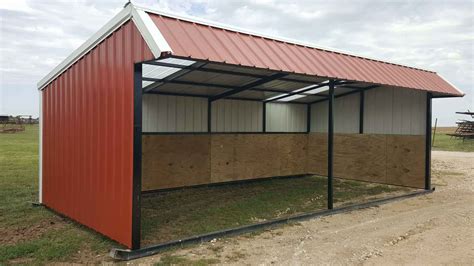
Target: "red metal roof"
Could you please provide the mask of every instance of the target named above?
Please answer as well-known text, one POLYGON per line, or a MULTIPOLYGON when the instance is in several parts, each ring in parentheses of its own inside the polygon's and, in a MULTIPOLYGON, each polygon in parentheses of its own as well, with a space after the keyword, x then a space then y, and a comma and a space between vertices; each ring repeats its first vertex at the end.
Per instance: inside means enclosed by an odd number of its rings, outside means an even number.
POLYGON ((302 74, 356 81, 422 90, 453 96, 463 96, 462 92, 434 72, 361 57, 307 46, 236 31, 218 27, 152 13, 148 13, 159 30, 172 49, 172 55, 216 62, 302 74))

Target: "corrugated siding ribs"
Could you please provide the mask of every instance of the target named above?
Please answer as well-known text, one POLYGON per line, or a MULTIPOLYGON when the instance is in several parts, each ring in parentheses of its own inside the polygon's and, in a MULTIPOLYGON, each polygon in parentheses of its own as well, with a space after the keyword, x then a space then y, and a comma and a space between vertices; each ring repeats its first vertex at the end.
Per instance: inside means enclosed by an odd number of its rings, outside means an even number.
POLYGON ((43 107, 43 202, 49 207, 129 247, 131 246, 133 137, 133 63, 154 58, 133 23, 128 22, 57 78, 44 90, 43 107))
POLYGON ((436 92, 456 96, 462 96, 460 92, 435 73, 427 71, 388 63, 304 46, 284 42, 201 24, 155 14, 148 13, 169 44, 173 51, 173 55, 217 62, 289 72, 365 82, 436 92))

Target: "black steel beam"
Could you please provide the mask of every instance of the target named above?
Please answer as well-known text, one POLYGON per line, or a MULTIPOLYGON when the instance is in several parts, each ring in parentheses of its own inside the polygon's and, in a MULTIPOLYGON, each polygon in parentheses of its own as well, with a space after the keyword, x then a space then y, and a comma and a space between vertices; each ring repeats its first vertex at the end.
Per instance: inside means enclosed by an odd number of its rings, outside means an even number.
POLYGON ((432 128, 432 93, 427 93, 426 114, 426 121, 425 144, 425 190, 430 190, 431 188, 431 150, 432 128))
POLYGON ((265 102, 262 102, 262 128, 262 132, 266 132, 266 107, 267 107, 265 102))
MULTIPOLYGON (((190 69, 182 69, 164 78, 162 82, 151 84, 145 88, 143 89, 144 93, 155 89, 165 84, 170 81, 174 80, 183 76, 187 74, 193 70, 190 69)), ((196 62, 198 63, 194 63, 193 66, 197 70, 206 65, 208 63, 202 62, 196 62)))
POLYGON ((134 65, 134 111, 133 115, 134 119, 133 144, 133 174, 132 203, 132 245, 131 247, 133 250, 140 249, 141 233, 141 182, 142 148, 142 63, 138 63, 134 65))
POLYGON ((144 82, 145 81, 151 81, 153 82, 164 83, 164 84, 168 83, 181 85, 198 86, 213 88, 226 89, 234 89, 239 88, 234 86, 225 85, 210 83, 198 82, 188 81, 174 80, 170 80, 168 81, 164 79, 160 79, 147 77, 143 77, 144 82))
POLYGON ((325 217, 337 214, 374 207, 393 202, 428 194, 433 192, 433 190, 422 190, 401 195, 370 201, 365 203, 346 206, 330 210, 314 211, 295 215, 288 217, 275 219, 249 225, 217 231, 205 234, 193 236, 185 239, 176 240, 145 247, 139 250, 112 249, 110 253, 111 257, 118 260, 131 260, 153 255, 172 248, 183 247, 187 245, 197 244, 213 240, 213 239, 227 237, 242 234, 286 224, 292 222, 303 221, 320 217, 325 217))
POLYGON ((299 132, 301 131, 295 132, 291 132, 273 131, 261 132, 263 131, 243 132, 235 132, 237 131, 229 132, 216 132, 214 131, 210 133, 206 131, 204 132, 144 132, 141 134, 146 135, 207 135, 212 134, 210 135, 225 134, 307 134, 307 132, 299 132))
POLYGON ((159 91, 152 91, 147 93, 148 94, 154 94, 170 96, 180 96, 191 97, 204 98, 208 98, 208 96, 204 95, 197 94, 183 93, 164 92, 159 91))
MULTIPOLYGON (((162 85, 167 83, 174 84, 194 86, 199 86, 211 88, 226 89, 235 90, 241 87, 228 85, 210 83, 200 82, 187 81, 175 80, 169 80, 146 77, 141 78, 145 81, 149 81, 156 82, 162 85)), ((291 93, 285 91, 273 89, 263 88, 251 88, 250 91, 266 92, 279 93, 291 93)), ((144 93, 148 93, 153 92, 153 90, 158 87, 152 87, 153 84, 151 84, 144 89, 144 93)), ((300 95, 309 96, 314 96, 313 94, 305 93, 295 93, 300 95)))
POLYGON ((359 134, 363 134, 364 130, 364 114, 365 96, 365 92, 366 91, 362 90, 360 92, 359 110, 359 134))
POLYGON ((210 100, 213 101, 225 98, 236 94, 255 87, 266 83, 274 80, 282 78, 282 77, 288 75, 284 73, 276 73, 247 84, 231 91, 225 92, 221 94, 214 96, 211 97, 210 100))
MULTIPOLYGON (((271 102, 276 101, 295 95, 309 91, 315 89, 326 86, 330 83, 326 82, 322 82, 324 83, 316 84, 314 85, 316 86, 312 86, 303 90, 301 90, 297 92, 289 92, 284 95, 268 100, 264 101, 267 102, 271 102)), ((322 96, 312 94, 312 96, 315 96, 320 97, 322 96)))
POLYGON ((311 104, 307 104, 307 128, 306 132, 309 133, 311 132, 311 104))
POLYGON ((327 159, 328 165, 327 171, 328 175, 328 184, 327 182, 328 190, 328 198, 327 196, 328 204, 327 202, 328 209, 333 209, 333 151, 334 129, 334 90, 335 84, 334 86, 334 81, 330 81, 329 86, 329 93, 328 102, 329 100, 328 109, 328 161, 327 159))
MULTIPOLYGON (((339 98, 342 97, 356 93, 359 93, 361 91, 365 91, 381 86, 379 85, 370 85, 372 86, 365 87, 360 90, 355 90, 344 93, 337 95, 335 95, 335 98, 339 98)), ((328 100, 327 98, 325 99, 317 100, 310 103, 311 104, 313 104, 326 101, 328 100)), ((343 87, 347 87, 345 86, 340 86, 343 87)))
MULTIPOLYGON (((222 74, 239 76, 256 78, 259 79, 264 78, 267 76, 257 74, 234 71, 219 69, 204 68, 198 69, 191 65, 192 66, 187 66, 164 62, 150 61, 148 62, 144 62, 147 64, 166 67, 179 68, 183 69, 196 70, 209 73, 222 74)), ((305 84, 311 84, 318 83, 315 81, 301 80, 292 78, 285 77, 280 79, 280 80, 305 84)), ((199 61, 198 59, 198 62, 208 62, 206 61, 199 61)), ((218 64, 220 63, 212 62, 214 64, 218 64)), ((227 66, 229 65, 227 64, 223 64, 227 66)))

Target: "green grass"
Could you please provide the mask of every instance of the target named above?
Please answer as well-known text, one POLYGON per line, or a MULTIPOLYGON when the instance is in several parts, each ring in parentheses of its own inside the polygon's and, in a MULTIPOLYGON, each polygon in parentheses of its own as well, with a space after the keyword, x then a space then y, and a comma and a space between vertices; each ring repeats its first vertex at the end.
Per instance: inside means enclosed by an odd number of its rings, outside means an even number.
MULTIPOLYGON (((194 235, 250 224, 270 219, 287 216, 303 212, 326 209, 327 178, 312 176, 288 179, 275 179, 249 183, 184 189, 166 192, 148 196, 143 198, 142 209, 142 223, 143 241, 145 245, 188 237, 194 235)), ((406 192, 407 188, 353 181, 336 179, 334 183, 335 195, 335 204, 340 205, 365 201, 370 197, 392 192, 406 192)))
MULTIPOLYGON (((80 262, 97 263, 111 260, 107 254, 109 249, 117 244, 82 226, 56 215, 43 207, 33 207, 31 202, 37 202, 38 192, 38 126, 27 126, 26 131, 14 134, 0 134, 0 265, 11 263, 36 264, 56 262, 80 262)), ((326 205, 326 179, 314 176, 294 179, 276 179, 252 183, 176 190, 143 199, 142 218, 143 241, 144 245, 257 222, 313 210, 324 209, 326 205)), ((407 190, 394 187, 353 181, 335 180, 335 202, 340 205, 367 200, 367 197, 375 197, 407 190)), ((189 261, 172 255, 162 258, 161 265, 203 265, 217 262, 209 260, 189 261)))
POLYGON ((81 226, 59 217, 43 207, 33 207, 31 202, 36 202, 38 198, 38 125, 26 126, 26 131, 14 134, 0 134, 0 236, 0 264, 11 262, 32 263, 55 262, 73 262, 96 261, 97 255, 105 255, 113 243, 95 233, 85 229, 81 226))
POLYGON ((462 139, 452 137, 447 135, 443 132, 436 132, 436 134, 434 140, 433 150, 448 151, 474 152, 474 140, 468 140, 466 139, 463 143, 462 139))

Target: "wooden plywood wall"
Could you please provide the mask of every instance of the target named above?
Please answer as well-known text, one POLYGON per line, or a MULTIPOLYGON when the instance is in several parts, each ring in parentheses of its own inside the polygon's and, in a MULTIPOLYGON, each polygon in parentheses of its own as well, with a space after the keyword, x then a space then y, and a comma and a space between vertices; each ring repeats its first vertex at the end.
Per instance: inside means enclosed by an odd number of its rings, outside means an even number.
POLYGON ((276 176, 306 174, 306 166, 307 134, 214 134, 212 135, 143 135, 142 176, 142 191, 152 190, 175 187, 187 186, 210 183, 215 183, 276 176))
MULTIPOLYGON (((311 133, 309 134, 228 134, 196 135, 144 135, 143 140, 143 159, 142 190, 149 190, 251 179, 279 176, 310 174, 327 175, 327 133, 311 133)), ((334 140, 334 173, 335 177, 423 188, 424 184, 424 136, 364 134, 336 134, 334 140)))
POLYGON ((210 142, 210 135, 144 135, 142 138, 142 191, 157 189, 179 187, 193 185, 210 183, 210 152, 209 148, 210 142))
MULTIPOLYGON (((424 187, 424 162, 425 140, 424 136, 402 135, 360 134, 335 134, 334 139, 334 176, 344 178, 366 181, 422 188, 424 187)), ((327 175, 327 133, 311 133, 308 137, 308 155, 307 160, 308 172, 321 175, 327 175)))
POLYGON ((271 134, 267 135, 261 134, 230 134, 226 135, 213 135, 211 139, 211 182, 220 182, 267 177, 304 174, 306 173, 306 164, 307 136, 304 134, 271 134))

